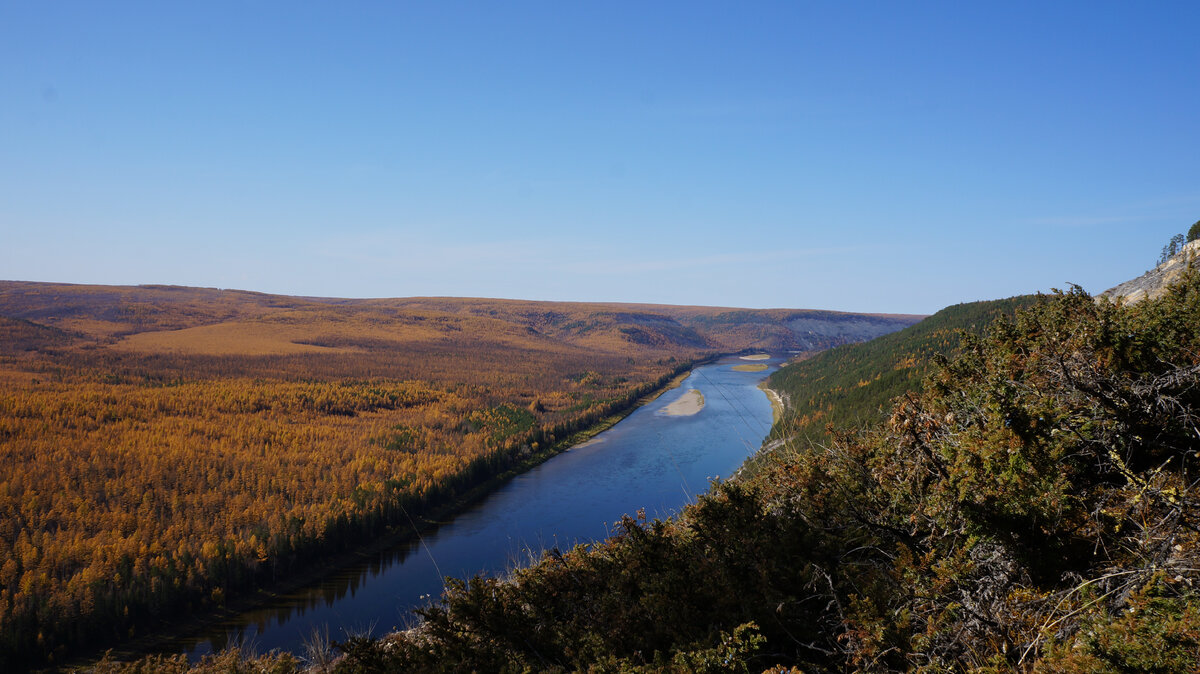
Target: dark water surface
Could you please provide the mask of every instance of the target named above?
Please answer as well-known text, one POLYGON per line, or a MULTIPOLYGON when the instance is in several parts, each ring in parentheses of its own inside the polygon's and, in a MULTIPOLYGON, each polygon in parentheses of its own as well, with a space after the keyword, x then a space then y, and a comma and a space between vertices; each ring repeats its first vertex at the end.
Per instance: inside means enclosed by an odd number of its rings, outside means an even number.
POLYGON ((577 543, 603 539, 620 516, 645 509, 647 516, 666 518, 707 490, 711 478, 730 476, 761 444, 773 420, 770 402, 757 385, 784 360, 774 357, 763 362, 729 358, 695 369, 682 385, 632 413, 613 428, 519 476, 449 522, 424 534, 422 540, 379 553, 374 559, 335 572, 316 583, 175 644, 173 652, 187 651, 192 658, 232 645, 244 645, 261 652, 277 649, 303 653, 305 640, 317 630, 336 640, 349 633, 372 632, 377 635, 413 624, 410 610, 440 596, 443 576, 467 577, 476 573, 504 574, 515 565, 526 565, 543 550, 555 546, 566 549, 577 543), (705 397, 704 409, 692 416, 666 416, 661 411, 691 389, 698 389, 705 397), (752 362, 770 365, 763 372, 737 372, 731 367, 752 362))

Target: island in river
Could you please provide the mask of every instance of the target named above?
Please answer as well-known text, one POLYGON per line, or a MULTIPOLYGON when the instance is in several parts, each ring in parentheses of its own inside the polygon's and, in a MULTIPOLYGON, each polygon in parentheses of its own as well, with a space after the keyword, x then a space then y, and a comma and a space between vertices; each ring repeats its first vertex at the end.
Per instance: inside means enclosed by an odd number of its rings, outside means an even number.
POLYGON ((668 405, 660 413, 669 416, 689 416, 697 414, 703 409, 705 402, 705 396, 697 389, 688 389, 681 397, 668 405))

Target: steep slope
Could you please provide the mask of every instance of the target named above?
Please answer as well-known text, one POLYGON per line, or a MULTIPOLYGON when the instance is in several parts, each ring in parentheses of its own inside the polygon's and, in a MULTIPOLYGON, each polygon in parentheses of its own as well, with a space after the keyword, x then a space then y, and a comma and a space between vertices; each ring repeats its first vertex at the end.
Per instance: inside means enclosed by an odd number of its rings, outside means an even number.
POLYGON ((676 318, 682 323, 707 336, 723 350, 739 350, 750 348, 774 351, 816 351, 843 344, 859 342, 890 333, 919 321, 924 316, 910 315, 857 314, 830 311, 758 310, 709 308, 665 307, 663 312, 676 318))
POLYGON ((787 401, 785 410, 773 429, 771 437, 776 440, 784 437, 821 444, 828 441, 827 424, 844 431, 877 423, 896 396, 920 389, 922 379, 930 373, 935 357, 949 355, 960 343, 962 333, 979 334, 998 317, 1032 305, 1037 300, 1032 295, 1006 299, 960 304, 944 309, 912 326, 863 343, 841 346, 814 355, 780 369, 769 378, 768 385, 787 401))
POLYGON ((1115 299, 1119 298, 1128 303, 1135 303, 1147 298, 1152 299, 1161 296, 1171 284, 1177 282, 1184 271, 1192 264, 1200 253, 1200 239, 1186 243, 1178 253, 1140 277, 1125 282, 1103 292, 1100 296, 1115 299))

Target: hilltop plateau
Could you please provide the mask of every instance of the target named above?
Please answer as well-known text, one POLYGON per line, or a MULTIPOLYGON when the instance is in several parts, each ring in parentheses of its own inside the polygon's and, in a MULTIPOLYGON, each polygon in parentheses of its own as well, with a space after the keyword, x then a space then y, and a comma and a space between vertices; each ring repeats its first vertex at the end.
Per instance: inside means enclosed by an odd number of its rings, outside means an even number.
POLYGON ((300 354, 342 354, 367 352, 382 348, 415 347, 420 351, 452 349, 470 341, 493 342, 497 347, 540 350, 584 349, 602 351, 635 350, 681 352, 760 350, 812 350, 872 338, 917 322, 922 316, 844 313, 829 311, 773 309, 764 310, 609 303, 541 302, 517 300, 454 298, 347 299, 280 296, 237 290, 167 286, 94 286, 0 281, 0 319, 23 321, 20 335, 15 324, 2 326, 27 350, 68 345, 103 347, 115 352, 261 356, 300 354))

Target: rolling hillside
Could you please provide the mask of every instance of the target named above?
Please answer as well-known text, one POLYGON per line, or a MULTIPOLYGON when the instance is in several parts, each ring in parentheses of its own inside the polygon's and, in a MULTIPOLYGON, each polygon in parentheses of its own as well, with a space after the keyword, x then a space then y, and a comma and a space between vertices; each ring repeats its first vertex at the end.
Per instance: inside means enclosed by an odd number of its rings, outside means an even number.
MULTIPOLYGON (((453 346, 458 338, 496 342, 498 346, 554 350, 573 347, 596 350, 734 351, 747 350, 814 350, 876 337, 917 322, 921 316, 860 314, 826 311, 774 309, 766 310, 603 303, 540 302, 516 300, 447 298, 353 299, 293 297, 232 290, 162 286, 117 287, 15 282, 0 282, 0 316, 77 335, 81 341, 119 351, 168 352, 184 355, 270 355, 359 352, 402 345, 453 346)), ((62 346, 61 340, 47 340, 47 346, 62 346)), ((37 348, 39 343, 26 341, 27 348, 37 348)))

